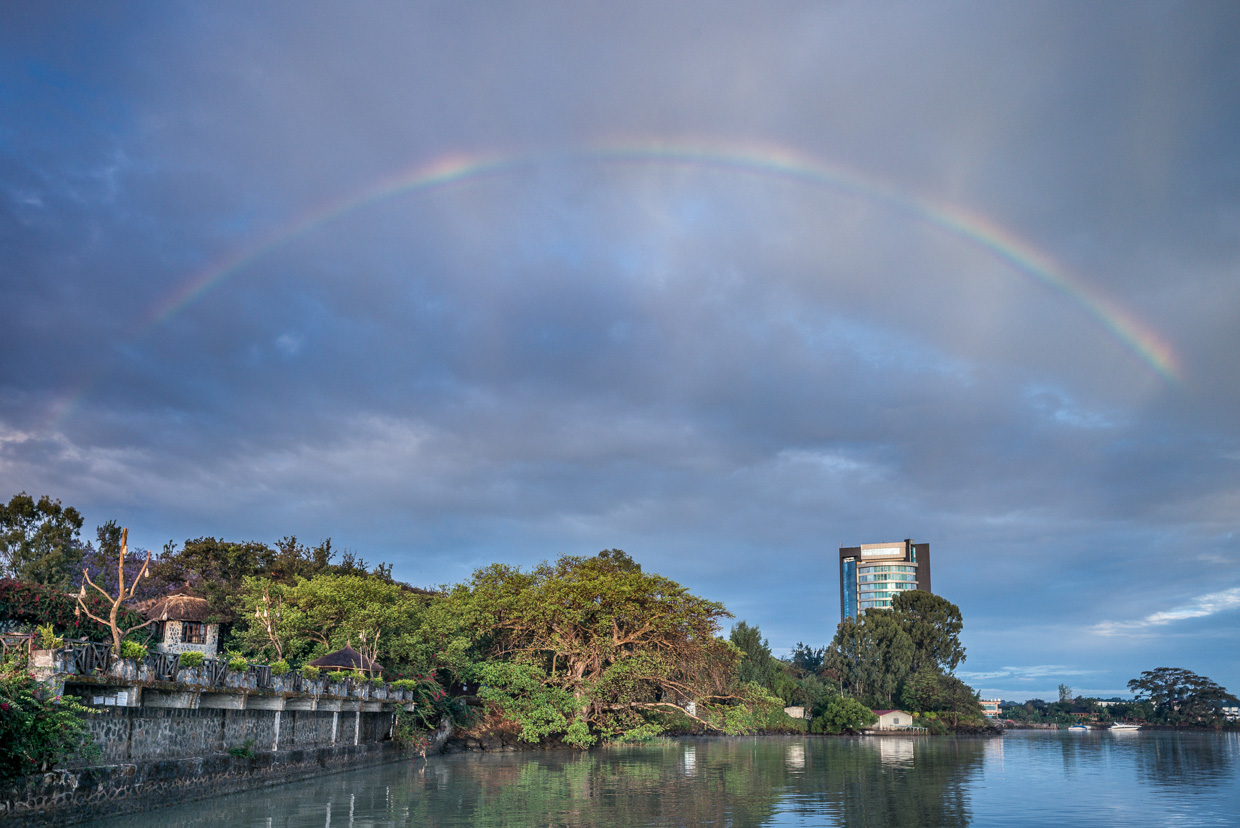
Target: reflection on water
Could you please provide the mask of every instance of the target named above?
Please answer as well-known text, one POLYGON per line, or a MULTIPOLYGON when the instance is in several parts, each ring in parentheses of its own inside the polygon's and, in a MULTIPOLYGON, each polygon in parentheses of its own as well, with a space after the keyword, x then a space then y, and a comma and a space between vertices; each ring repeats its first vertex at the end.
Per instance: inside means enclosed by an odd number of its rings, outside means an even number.
POLYGON ((882 737, 878 740, 879 755, 881 763, 885 765, 902 766, 912 766, 914 758, 914 749, 915 737, 882 737))
POLYGON ((1141 739, 1116 739, 1102 733, 1085 738, 1038 732, 1010 734, 1003 739, 911 737, 861 738, 780 737, 679 740, 590 751, 458 755, 379 767, 97 823, 117 827, 237 825, 282 828, 293 826, 461 826, 540 825, 662 826, 666 825, 955 826, 1235 824, 1240 802, 1237 761, 1240 750, 1237 734, 1143 734, 1141 739))

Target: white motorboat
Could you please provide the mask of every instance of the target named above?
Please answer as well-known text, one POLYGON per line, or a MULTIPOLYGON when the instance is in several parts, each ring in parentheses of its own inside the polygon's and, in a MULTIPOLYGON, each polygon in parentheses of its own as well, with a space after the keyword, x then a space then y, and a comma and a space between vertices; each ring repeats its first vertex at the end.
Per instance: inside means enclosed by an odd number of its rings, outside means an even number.
POLYGON ((1109 730, 1113 732, 1134 732, 1140 730, 1140 725, 1136 724, 1116 722, 1112 724, 1109 730))
POLYGON ((1087 732, 1090 730, 1087 726, 1080 724, 1077 724, 1067 727, 1068 732, 1087 732))

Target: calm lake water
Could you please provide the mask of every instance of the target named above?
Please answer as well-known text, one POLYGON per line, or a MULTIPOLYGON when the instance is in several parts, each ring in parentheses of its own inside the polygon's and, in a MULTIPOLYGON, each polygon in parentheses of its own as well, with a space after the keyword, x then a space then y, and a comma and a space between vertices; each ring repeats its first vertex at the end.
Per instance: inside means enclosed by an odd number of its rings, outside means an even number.
POLYGON ((265 790, 211 799, 93 824, 131 828, 182 826, 326 826, 330 828, 385 826, 801 826, 1159 826, 1240 825, 1240 734, 1143 732, 1118 734, 1018 731, 1001 738, 895 737, 876 738, 764 737, 733 739, 688 739, 575 753, 457 754, 421 762, 386 765, 265 790))

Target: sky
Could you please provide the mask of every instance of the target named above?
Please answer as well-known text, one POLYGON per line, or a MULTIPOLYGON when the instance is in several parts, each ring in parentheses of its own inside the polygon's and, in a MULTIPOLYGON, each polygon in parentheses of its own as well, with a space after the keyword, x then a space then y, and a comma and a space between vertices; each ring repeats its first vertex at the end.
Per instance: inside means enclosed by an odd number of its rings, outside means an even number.
POLYGON ((989 698, 1055 698, 1061 682, 1081 695, 1128 695, 1126 681, 1160 665, 1187 668, 1240 691, 1240 6, 1233 3, 659 3, 4 3, 0 15, 0 496, 49 494, 84 513, 85 533, 113 518, 145 549, 192 539, 331 541, 421 587, 457 582, 494 560, 521 566, 615 547, 760 628, 776 652, 829 643, 839 619, 838 547, 911 538, 931 544, 934 590, 962 608, 967 659, 957 673, 989 698))

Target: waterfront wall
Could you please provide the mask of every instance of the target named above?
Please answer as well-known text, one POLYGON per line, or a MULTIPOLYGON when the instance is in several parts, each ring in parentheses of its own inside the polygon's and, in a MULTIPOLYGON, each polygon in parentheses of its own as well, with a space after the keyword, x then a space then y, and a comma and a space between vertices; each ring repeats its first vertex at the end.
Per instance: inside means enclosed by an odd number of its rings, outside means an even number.
POLYGON ((392 741, 262 753, 247 759, 226 754, 104 765, 32 775, 0 788, 0 822, 7 828, 33 828, 37 826, 67 826, 90 819, 148 810, 168 804, 201 799, 211 796, 282 784, 315 776, 399 760, 401 753, 392 741))
MULTIPOLYGON (((300 710, 116 707, 102 709, 87 718, 94 741, 102 753, 91 762, 101 765, 206 756, 249 745, 254 752, 277 752, 296 749, 303 750, 377 743, 387 738, 394 721, 393 712, 300 710)), ((83 762, 79 760, 69 765, 81 767, 83 762)))

